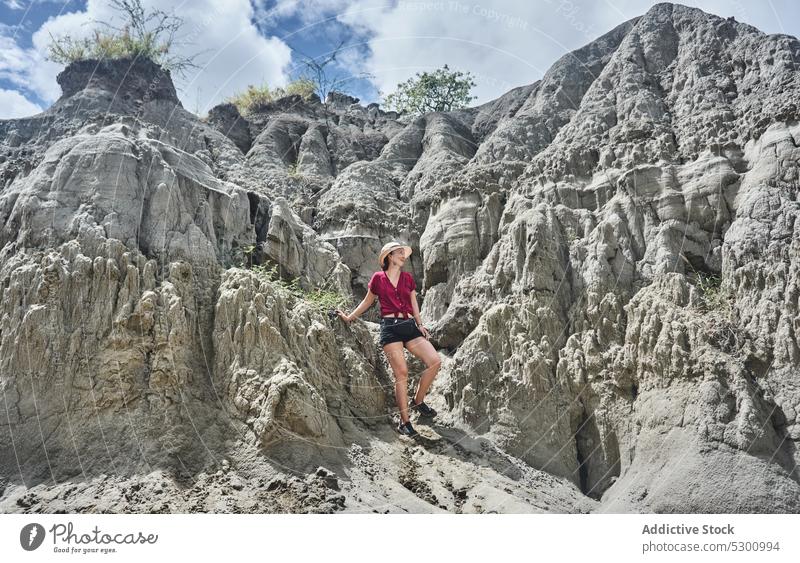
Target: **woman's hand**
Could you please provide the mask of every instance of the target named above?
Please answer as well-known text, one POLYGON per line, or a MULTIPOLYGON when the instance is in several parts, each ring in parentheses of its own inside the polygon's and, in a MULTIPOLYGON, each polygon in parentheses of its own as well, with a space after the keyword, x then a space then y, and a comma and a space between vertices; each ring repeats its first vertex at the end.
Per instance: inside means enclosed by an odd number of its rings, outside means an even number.
POLYGON ((428 329, 423 325, 418 325, 419 330, 420 330, 425 337, 426 339, 430 339, 430 333, 428 329))
POLYGON ((341 319, 346 322, 349 323, 353 320, 350 316, 346 314, 342 311, 336 308, 336 312, 341 319))

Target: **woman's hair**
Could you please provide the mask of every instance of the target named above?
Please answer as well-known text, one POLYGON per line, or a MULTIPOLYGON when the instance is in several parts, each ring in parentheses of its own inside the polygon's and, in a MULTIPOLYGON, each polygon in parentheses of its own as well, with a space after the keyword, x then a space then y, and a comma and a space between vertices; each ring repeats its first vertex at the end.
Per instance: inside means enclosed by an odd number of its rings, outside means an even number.
POLYGON ((385 271, 388 269, 389 263, 389 255, 387 254, 384 258, 382 266, 381 266, 383 271, 385 271))

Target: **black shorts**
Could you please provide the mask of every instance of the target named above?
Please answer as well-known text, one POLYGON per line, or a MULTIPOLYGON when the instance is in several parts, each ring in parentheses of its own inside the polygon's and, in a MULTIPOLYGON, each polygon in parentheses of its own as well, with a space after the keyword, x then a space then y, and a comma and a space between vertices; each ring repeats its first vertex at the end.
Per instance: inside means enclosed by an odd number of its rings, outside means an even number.
POLYGON ((408 319, 414 328, 410 335, 403 335, 397 334, 393 327, 396 323, 407 320, 401 317, 396 318, 388 317, 382 317, 380 324, 380 335, 379 344, 383 346, 390 343, 397 342, 406 342, 421 336, 424 337, 424 334, 420 331, 412 316, 408 319))

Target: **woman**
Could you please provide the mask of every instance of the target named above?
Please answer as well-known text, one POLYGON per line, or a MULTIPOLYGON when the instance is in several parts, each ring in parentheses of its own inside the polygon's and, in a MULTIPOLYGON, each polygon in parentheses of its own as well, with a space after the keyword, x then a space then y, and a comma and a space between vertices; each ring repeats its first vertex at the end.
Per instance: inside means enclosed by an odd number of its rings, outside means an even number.
POLYGON ((378 261, 382 270, 373 274, 369 282, 366 296, 353 312, 347 315, 340 310, 336 311, 340 318, 349 323, 370 308, 377 297, 380 301, 381 317, 380 342, 395 376, 395 395, 400 414, 400 422, 397 429, 402 435, 413 436, 417 434, 411 423, 408 409, 416 409, 421 417, 433 418, 437 412, 422 401, 441 365, 440 357, 429 340, 430 333, 422 323, 416 298, 416 285, 412 275, 400 270, 412 251, 411 247, 397 242, 389 242, 381 250, 378 261), (417 390, 413 398, 407 400, 407 368, 403 346, 425 363, 426 368, 422 373, 417 390))

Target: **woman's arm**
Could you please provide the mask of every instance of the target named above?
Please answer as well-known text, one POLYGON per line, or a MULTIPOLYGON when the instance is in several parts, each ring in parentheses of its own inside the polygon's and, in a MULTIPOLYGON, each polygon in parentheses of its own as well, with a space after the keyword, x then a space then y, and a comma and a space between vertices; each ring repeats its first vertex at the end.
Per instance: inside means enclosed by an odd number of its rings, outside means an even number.
POLYGON ((369 288, 364 298, 354 311, 348 315, 342 311, 337 309, 336 311, 343 320, 349 323, 357 318, 372 306, 376 298, 376 296, 369 288))
POLYGON ((428 329, 424 327, 422 321, 416 297, 416 290, 412 290, 410 293, 410 298, 413 312, 413 316, 420 330, 427 339, 429 337, 429 333, 428 329))

